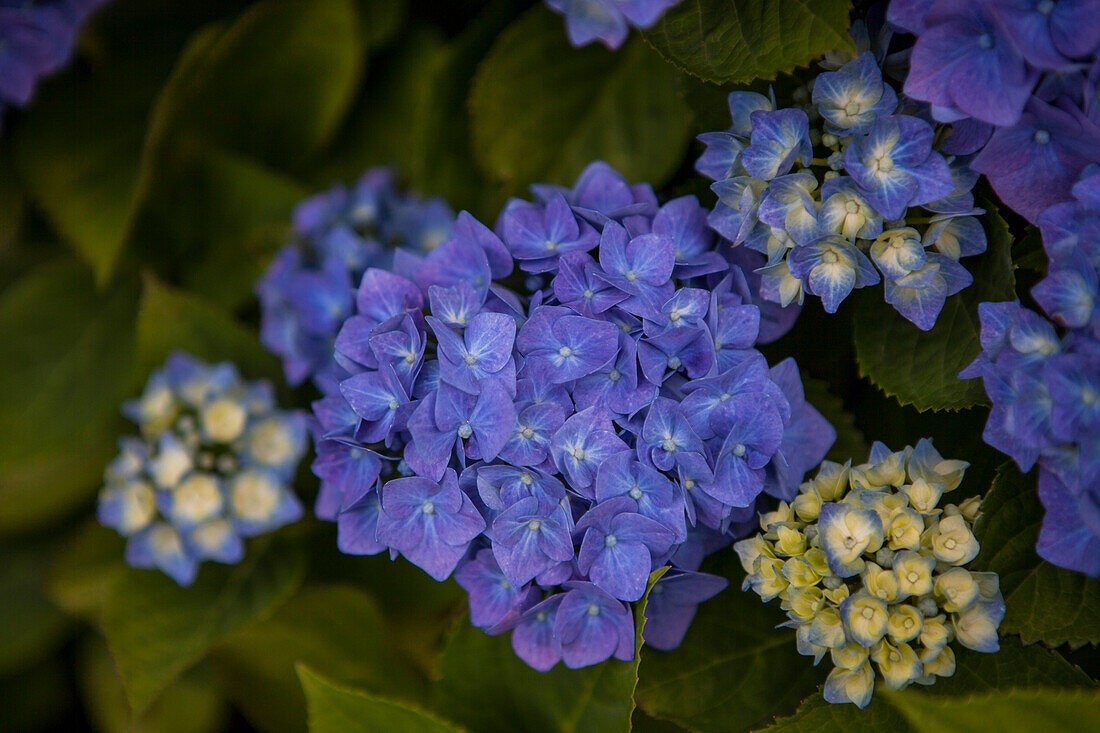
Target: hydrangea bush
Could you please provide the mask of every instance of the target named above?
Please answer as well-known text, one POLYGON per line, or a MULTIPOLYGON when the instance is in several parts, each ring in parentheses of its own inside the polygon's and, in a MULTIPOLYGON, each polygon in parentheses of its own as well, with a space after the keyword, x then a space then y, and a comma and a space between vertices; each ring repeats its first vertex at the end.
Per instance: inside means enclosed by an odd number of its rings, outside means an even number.
POLYGON ((269 382, 244 382, 233 363, 209 365, 185 353, 174 352, 162 369, 153 372, 141 396, 122 405, 123 414, 138 425, 141 436, 121 438, 119 455, 108 465, 98 504, 98 520, 128 538, 125 555, 127 563, 138 568, 159 568, 182 586, 191 585, 203 560, 235 564, 245 555, 244 540, 298 520, 303 509, 290 484, 306 447, 306 420, 300 412, 278 410, 269 382))
POLYGON ((903 89, 909 97, 929 103, 935 120, 952 124, 953 133, 944 148, 963 155, 977 154, 971 165, 973 170, 985 175, 1004 203, 1033 222, 1046 207, 1070 199, 1070 189, 1080 173, 1089 163, 1100 163, 1100 98, 1096 95, 1100 73, 1100 5, 1094 0, 937 0, 891 0, 888 13, 890 24, 916 36, 903 89))
POLYGON ((396 189, 393 172, 385 168, 369 169, 350 189, 339 184, 298 204, 293 215, 293 240, 280 250, 255 288, 262 311, 261 338, 265 346, 283 360, 286 380, 295 386, 310 378, 320 385, 330 385, 334 377, 333 342, 340 325, 354 310, 352 290, 368 267, 391 268, 395 246, 415 251, 428 251, 448 236, 455 215, 441 198, 425 200, 396 189))
POLYGON ((7 0, 0 4, 0 122, 6 107, 25 107, 31 100, 40 79, 55 73, 69 62, 80 29, 92 14, 111 0, 7 0))
POLYGON ((936 127, 924 118, 923 110, 903 100, 883 76, 876 54, 868 50, 836 69, 820 73, 810 85, 797 91, 803 103, 781 108, 774 99, 754 92, 732 91, 728 101, 733 123, 728 130, 700 135, 707 148, 695 168, 711 180, 719 201, 707 219, 712 228, 736 246, 743 246, 768 256, 762 271, 761 295, 783 305, 802 301, 806 293, 819 297, 830 314, 855 289, 883 283, 885 301, 923 331, 933 327, 947 298, 970 285, 973 279, 959 259, 984 252, 987 240, 971 190, 977 179, 965 160, 943 154, 936 127))
POLYGON ((340 549, 351 554, 399 553, 440 581, 453 574, 470 595, 471 621, 492 633, 511 631, 515 652, 537 669, 587 666, 610 657, 633 658, 633 620, 626 604, 642 598, 651 570, 673 566, 657 587, 669 589, 668 602, 653 605, 646 639, 662 649, 678 645, 698 602, 724 587, 726 581, 697 573, 702 558, 743 533, 766 496, 791 499, 804 472, 818 463, 836 436, 829 424, 803 397, 797 366, 789 359, 771 368, 755 348, 762 321, 743 271, 716 251, 702 207, 692 195, 659 205, 651 186, 630 184, 604 162, 587 167, 572 188, 534 186, 535 200, 508 201, 492 231, 463 211, 448 239, 423 257, 399 248, 392 271, 368 268, 355 294, 356 309, 335 337, 335 360, 346 373, 338 388, 314 404, 318 456, 313 469, 322 481, 316 514, 338 522, 340 549))
POLYGON ((833 666, 824 687, 824 699, 832 703, 852 703, 863 709, 870 701, 878 678, 888 690, 900 690, 913 683, 927 685, 955 673, 956 659, 951 641, 978 652, 997 652, 999 645, 997 629, 1006 612, 997 574, 973 572, 964 567, 978 555, 979 547, 971 528, 981 508, 978 497, 939 508, 942 495, 959 487, 968 464, 964 461, 943 459, 927 439, 896 453, 876 441, 866 464, 824 462, 813 479, 804 483, 794 500, 760 516, 762 533, 734 545, 747 574, 743 588, 753 590, 766 602, 779 598, 789 620, 782 625, 795 629, 799 652, 819 662, 828 654, 833 666))
POLYGON ((1039 494, 1046 511, 1037 547, 1040 555, 1055 564, 1095 576, 1100 574, 1100 339, 1100 316, 1095 305, 1100 293, 1100 169, 1092 167, 1073 189, 1075 201, 1051 206, 1039 218, 1044 248, 1050 260, 1046 276, 1031 291, 1043 314, 1022 306, 1019 301, 980 304, 982 353, 959 375, 964 378, 981 377, 993 405, 984 433, 985 441, 1010 456, 1025 473, 1039 462, 1039 494))

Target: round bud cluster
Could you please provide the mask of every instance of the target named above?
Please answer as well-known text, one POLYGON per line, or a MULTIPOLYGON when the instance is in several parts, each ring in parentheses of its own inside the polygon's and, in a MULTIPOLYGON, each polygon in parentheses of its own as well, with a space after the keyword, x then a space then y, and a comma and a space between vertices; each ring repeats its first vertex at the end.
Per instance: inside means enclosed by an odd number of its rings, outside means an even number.
POLYGON ((293 213, 293 240, 281 249, 255 287, 261 308, 261 340, 266 348, 282 358, 287 381, 295 387, 310 378, 322 388, 334 385, 333 340, 343 321, 354 312, 354 288, 368 267, 392 269, 396 248, 424 254, 448 237, 455 214, 441 198, 424 199, 396 188, 393 172, 386 168, 371 168, 349 189, 340 184, 300 202, 293 213))
POLYGON ((234 564, 244 556, 244 538, 262 534, 301 518, 302 506, 289 486, 306 445, 305 417, 298 412, 277 410, 269 382, 243 382, 233 363, 206 364, 180 351, 170 355, 163 369, 153 372, 141 397, 124 403, 122 413, 139 425, 141 436, 120 439, 120 453, 108 466, 98 505, 98 520, 128 538, 125 560, 134 567, 161 569, 181 585, 191 585, 203 560, 234 564))
POLYGON ((884 281, 886 302, 922 330, 932 329, 947 298, 971 284, 972 278, 958 259, 985 251, 987 242, 971 190, 977 179, 963 159, 947 158, 940 150, 936 129, 914 110, 902 105, 894 88, 884 80, 876 54, 866 50, 837 69, 821 73, 799 96, 803 103, 779 109, 775 100, 754 92, 732 92, 728 100, 733 123, 728 130, 699 136, 708 148, 696 163, 696 170, 715 181, 711 188, 720 199, 708 218, 710 226, 737 246, 743 245, 767 256, 760 293, 782 305, 802 301, 806 292, 821 298, 825 310, 832 313, 853 290, 884 281))
POLYGON ((791 499, 807 469, 817 465, 836 437, 830 424, 805 400, 794 360, 770 367, 754 345, 789 328, 789 315, 773 304, 759 304, 735 253, 717 250, 702 207, 692 195, 660 204, 649 184, 631 184, 604 162, 588 166, 572 188, 534 185, 535 201, 509 200, 492 230, 464 211, 458 216, 450 237, 423 257, 399 250, 392 271, 369 267, 355 294, 356 312, 345 321, 335 340, 335 361, 345 376, 314 405, 317 458, 312 469, 322 480, 315 513, 338 524, 339 548, 353 554, 399 553, 440 581, 452 575, 470 593, 471 621, 494 634, 510 631, 517 654, 535 668, 577 667, 634 655, 631 604, 643 596, 652 570, 672 565, 652 594, 645 640, 661 649, 677 647, 699 603, 725 587, 725 580, 696 572, 704 556, 744 535, 768 497, 791 499))
POLYGON ((979 652, 995 652, 999 647, 997 629, 1006 612, 996 573, 973 572, 964 568, 980 551, 971 527, 979 512, 979 499, 938 507, 942 494, 957 488, 969 463, 943 459, 927 439, 896 453, 876 441, 868 463, 855 466, 824 462, 813 479, 802 484, 798 497, 761 516, 762 533, 734 545, 748 576, 743 584, 768 601, 779 598, 789 620, 782 625, 795 628, 799 652, 820 662, 828 653, 834 666, 824 688, 824 698, 831 703, 851 702, 861 708, 869 704, 878 675, 887 689, 898 690, 912 683, 929 684, 955 672, 955 654, 949 644, 952 640, 979 652))

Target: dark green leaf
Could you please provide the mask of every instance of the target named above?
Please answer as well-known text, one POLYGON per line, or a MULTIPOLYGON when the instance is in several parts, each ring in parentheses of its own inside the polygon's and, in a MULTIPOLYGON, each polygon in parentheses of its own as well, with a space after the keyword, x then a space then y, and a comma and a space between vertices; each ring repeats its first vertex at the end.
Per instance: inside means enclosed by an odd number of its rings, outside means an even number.
POLYGON ((134 323, 137 295, 136 283, 124 282, 108 293, 96 294, 91 271, 75 260, 67 257, 41 265, 0 295, 0 343, 4 343, 0 372, 0 436, 0 532, 28 529, 73 511, 89 499, 99 484, 105 463, 116 450, 115 437, 123 421, 118 412, 119 403, 133 392, 134 323))
POLYGON ((730 588, 701 606, 679 650, 667 653, 647 650, 641 666, 637 695, 638 706, 653 717, 670 720, 693 731, 746 731, 767 724, 775 715, 793 712, 799 702, 815 689, 825 674, 808 659, 797 654, 793 631, 774 628, 785 619, 777 604, 765 605, 753 594, 739 590, 743 575, 733 550, 723 550, 703 569, 730 578, 730 588))
MULTIPOLYGON (((997 691, 997 695, 1005 696, 1009 690, 1059 687, 1078 688, 1095 688, 1095 683, 1057 653, 1038 647, 1022 647, 1015 643, 1003 642, 1001 650, 993 654, 983 654, 957 648, 957 670, 953 677, 939 679, 929 687, 913 685, 900 692, 884 691, 879 685, 869 706, 862 711, 850 704, 830 704, 818 693, 806 700, 795 715, 778 721, 766 730, 770 732, 799 733, 827 730, 840 730, 857 733, 887 730, 903 733, 925 729, 913 725, 914 721, 905 713, 930 707, 944 709, 953 706, 960 707, 974 695, 997 691)), ((981 726, 962 730, 998 730, 997 728, 981 726)))
POLYGON ((462 729, 431 714, 408 705, 371 696, 359 691, 330 682, 311 670, 305 664, 300 664, 297 671, 309 705, 309 728, 312 733, 373 733, 380 730, 389 733, 456 733, 462 729))
POLYGON ((547 673, 537 672, 518 659, 506 635, 491 637, 461 620, 440 658, 435 707, 453 719, 477 731, 513 729, 520 720, 525 731, 628 731, 634 707, 633 694, 638 678, 645 605, 649 590, 665 570, 661 569, 651 574, 646 595, 635 606, 635 656, 632 662, 610 660, 592 667, 572 671, 560 664, 547 673))
POLYGON ((519 191, 529 183, 539 181, 570 183, 591 160, 604 159, 633 181, 647 181, 659 186, 679 165, 692 129, 691 112, 679 94, 678 75, 637 38, 615 53, 593 46, 573 50, 566 40, 560 17, 541 7, 530 10, 503 32, 477 71, 469 101, 473 128, 474 154, 484 170, 512 191, 519 191))
POLYGON ((846 410, 842 400, 830 392, 829 387, 824 381, 804 376, 803 383, 806 401, 815 407, 833 425, 838 437, 825 458, 842 463, 850 459, 857 463, 862 461, 869 453, 869 447, 863 435, 855 424, 855 417, 846 410))
POLYGON ((852 43, 848 36, 850 0, 792 0, 788 2, 772 2, 768 0, 685 0, 669 11, 644 37, 668 60, 687 72, 714 83, 745 83, 758 79, 770 79, 781 73, 806 65, 829 50, 852 50, 852 43))
POLYGON ((122 562, 125 540, 114 531, 98 524, 94 519, 90 519, 74 533, 73 537, 58 552, 46 579, 47 592, 53 602, 70 614, 96 620, 106 599, 114 590, 128 571, 122 562))
POLYGON ((1015 296, 1011 255, 1011 236, 1004 221, 993 211, 983 217, 989 243, 987 253, 963 261, 975 280, 972 285, 948 299, 934 327, 928 332, 921 331, 882 301, 882 289, 876 285, 855 292, 854 338, 860 373, 904 406, 911 404, 918 410, 955 410, 988 403, 980 379, 960 380, 956 375, 980 353, 978 307, 979 302, 1012 300, 1015 296))
POLYGON ((365 47, 370 50, 383 46, 390 42, 400 29, 407 13, 407 0, 357 0, 357 4, 361 31, 361 40, 365 47))
POLYGON ((1100 693, 1094 690, 1053 690, 1047 689, 1025 690, 1014 689, 958 698, 917 699, 903 694, 892 694, 888 697, 904 714, 914 729, 923 733, 964 733, 968 731, 996 730, 1002 733, 1031 733, 1037 730, 1100 730, 1100 693))
MULTIPOLYGON (((295 167, 311 157, 334 133, 348 107, 361 76, 364 52, 354 0, 265 0, 253 5, 225 30, 207 28, 189 42, 169 82, 159 98, 151 119, 145 166, 155 165, 157 152, 178 143, 180 137, 195 136, 224 149, 251 156, 270 165, 295 167)), ((147 168, 146 178, 154 172, 147 168)))
POLYGON ((141 716, 133 716, 125 692, 105 645, 99 637, 90 637, 81 648, 77 661, 81 695, 89 714, 97 729, 105 733, 212 733, 223 729, 229 710, 216 685, 217 680, 209 668, 202 666, 196 667, 184 675, 173 685, 141 716))
POLYGON ((236 321, 230 314, 194 295, 173 289, 149 276, 145 276, 137 326, 139 371, 144 374, 161 365, 171 351, 181 349, 208 361, 233 361, 246 378, 268 377, 277 378, 280 372, 277 359, 263 349, 253 332, 236 321))
POLYGON ((202 658, 214 644, 252 619, 269 611, 290 597, 303 578, 304 558, 299 547, 290 542, 287 532, 250 541, 245 559, 235 567, 204 563, 193 586, 183 589, 161 572, 154 570, 128 570, 106 597, 102 608, 102 627, 132 708, 139 716, 181 674, 202 658))
POLYGON ((373 599, 354 587, 333 585, 305 589, 277 610, 272 617, 251 623, 227 639, 218 649, 215 657, 231 696, 253 724, 264 730, 304 729, 306 725, 306 704, 294 665, 301 662, 323 670, 330 680, 396 699, 413 700, 422 697, 424 681, 394 647, 390 633, 373 599))
POLYGON ((973 563, 976 568, 998 572, 1007 611, 1001 626, 1002 633, 1019 633, 1024 643, 1042 642, 1053 646, 1068 643, 1073 647, 1100 642, 1100 580, 1055 566, 1036 555, 1035 546, 1045 512, 1037 496, 1035 474, 1023 475, 1012 462, 1001 465, 991 488, 982 505, 982 515, 974 529, 983 549, 973 563))
POLYGON ((45 595, 43 585, 44 572, 48 563, 50 547, 39 541, 16 549, 12 548, 0 553, 0 629, 0 677, 21 670, 33 662, 45 658, 54 653, 64 638, 69 626, 67 618, 45 595))

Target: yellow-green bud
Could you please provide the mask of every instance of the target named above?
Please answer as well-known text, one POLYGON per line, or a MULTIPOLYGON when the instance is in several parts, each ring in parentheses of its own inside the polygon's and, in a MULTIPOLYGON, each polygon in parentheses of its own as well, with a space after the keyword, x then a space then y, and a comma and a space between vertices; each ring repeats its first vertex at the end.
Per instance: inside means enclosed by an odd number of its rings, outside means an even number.
POLYGON ((907 604, 898 604, 892 607, 891 606, 887 629, 887 633, 891 641, 896 644, 910 642, 920 634, 924 623, 924 616, 914 607, 907 604))
POLYGON ((961 565, 970 561, 978 554, 979 545, 964 517, 960 515, 943 518, 938 524, 937 533, 932 545, 933 553, 938 560, 955 565, 961 565))
POLYGON ((935 596, 940 599, 943 610, 950 613, 955 613, 965 610, 977 602, 980 596, 980 591, 977 581, 969 571, 961 567, 955 567, 936 577, 934 585, 935 596))
POLYGON ((808 522, 813 522, 818 518, 822 502, 821 498, 815 490, 808 483, 803 485, 811 487, 807 490, 804 489, 792 502, 792 506, 796 515, 801 521, 808 522))
POLYGON ((932 572, 935 566, 935 558, 923 555, 910 551, 902 551, 896 555, 893 569, 898 581, 900 596, 921 596, 932 592, 933 586, 932 572))
POLYGON ((863 581, 865 589, 872 595, 889 603, 894 601, 898 598, 899 586, 896 576, 891 569, 885 569, 874 563, 868 562, 863 573, 863 581))
POLYGON ((901 487, 901 491, 908 497, 910 506, 922 515, 929 515, 937 513, 937 507, 944 489, 943 485, 938 483, 930 483, 922 478, 918 478, 912 483, 901 487))
POLYGON ((888 523, 885 522, 887 546, 893 550, 918 550, 920 546, 920 538, 924 528, 923 517, 915 510, 907 507, 900 509, 893 514, 888 523))
POLYGON ((795 556, 803 554, 806 550, 807 545, 805 535, 797 529, 787 526, 779 526, 776 531, 777 533, 777 540, 775 544, 775 549, 778 555, 795 556))

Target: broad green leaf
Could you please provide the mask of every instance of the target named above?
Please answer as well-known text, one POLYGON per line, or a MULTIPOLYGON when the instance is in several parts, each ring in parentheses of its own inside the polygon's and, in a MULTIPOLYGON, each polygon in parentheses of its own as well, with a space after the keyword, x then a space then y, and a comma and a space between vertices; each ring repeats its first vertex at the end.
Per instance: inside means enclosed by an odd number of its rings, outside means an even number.
POLYGON ((1004 733, 1030 733, 1037 730, 1100 730, 1100 694, 1095 690, 1017 689, 1008 691, 999 691, 960 698, 915 699, 911 696, 890 694, 889 698, 904 714, 914 729, 922 733, 960 733, 995 730, 1004 733))
POLYGON ((216 677, 208 667, 199 666, 186 673, 140 716, 133 715, 120 679, 104 642, 98 637, 89 637, 79 651, 77 663, 81 695, 90 718, 103 733, 212 733, 224 729, 229 710, 217 686, 216 677))
POLYGON ((679 94, 678 74, 636 38, 614 53, 600 47, 570 48, 562 28, 561 17, 542 7, 533 8, 503 32, 477 71, 469 99, 475 156, 486 173, 512 191, 521 191, 531 182, 570 183, 591 160, 604 159, 632 181, 646 181, 658 186, 679 166, 693 128, 690 110, 679 94))
POLYGON ((125 281, 109 292, 96 294, 91 271, 74 259, 63 257, 39 266, 0 294, 0 343, 4 343, 0 372, 0 436, 0 533, 30 529, 84 506, 98 487, 105 463, 116 450, 115 438, 123 423, 117 406, 133 392, 134 323, 137 295, 136 283, 125 281))
POLYGON ((850 1, 846 0, 790 0, 784 3, 765 0, 684 0, 672 9, 644 36, 664 57, 683 70, 710 82, 743 84, 758 79, 768 79, 808 64, 829 50, 853 50, 848 34, 850 1))
POLYGON ((0 677, 19 671, 35 661, 47 658, 54 653, 63 640, 69 627, 68 619, 46 596, 43 585, 44 572, 48 564, 51 548, 46 542, 32 542, 18 548, 7 548, 0 552, 0 618, 0 677))
POLYGON ((982 502, 982 515, 974 528, 982 549, 973 564, 976 568, 998 572, 1007 615, 1001 625, 1001 633, 1019 633, 1024 643, 1040 642, 1052 646, 1068 643, 1073 647, 1100 642, 1100 580, 1055 566, 1039 557, 1034 550, 1045 512, 1037 496, 1035 473, 1023 476, 1012 462, 1007 462, 1001 466, 989 492, 982 502))
POLYGON ((235 320, 230 314, 197 296, 171 288, 150 276, 145 276, 137 326, 138 356, 139 370, 143 375, 160 366, 171 351, 181 349, 208 361, 232 361, 237 365, 246 379, 261 377, 277 378, 279 374, 278 360, 263 349, 253 332, 235 320))
POLYGON ((430 713, 405 704, 376 697, 326 680, 304 664, 299 664, 297 669, 309 706, 309 730, 313 733, 373 733, 380 730, 389 733, 457 733, 463 729, 436 717, 430 713))
POLYGON ((46 590, 51 600, 69 614, 97 621, 105 601, 129 571, 122 561, 126 541, 113 530, 102 526, 94 519, 89 519, 85 524, 78 528, 56 555, 46 577, 46 590))
POLYGON ((1015 296, 1011 255, 1011 236, 1005 223, 994 211, 982 218, 990 245, 986 253, 962 261, 973 276, 973 284, 948 299, 934 327, 924 333, 883 302, 881 286, 863 288, 854 294, 854 340, 860 373, 903 405, 912 405, 919 410, 955 410, 988 403, 980 379, 960 380, 956 375, 980 353, 978 307, 979 302, 1012 300, 1015 296))
POLYGON ((203 657, 214 644, 249 621, 270 611, 291 596, 304 575, 304 558, 300 548, 285 532, 249 541, 245 560, 231 567, 205 562, 191 588, 182 588, 160 571, 130 569, 104 599, 101 621, 103 630, 132 708, 139 716, 179 676, 203 657))
POLYGON ((215 661, 223 673, 225 687, 238 706, 259 729, 274 731, 306 728, 306 703, 294 666, 300 662, 322 670, 329 679, 367 691, 397 699, 414 700, 423 696, 424 680, 395 648, 390 632, 373 598, 351 586, 331 585, 304 589, 280 608, 269 618, 255 621, 225 640, 216 652, 215 661))
POLYGON ((406 18, 408 10, 407 5, 407 0, 357 0, 358 15, 361 29, 360 34, 361 41, 367 50, 372 50, 385 45, 389 43, 399 31, 406 18))
MULTIPOLYGON (((0 177, 0 255, 6 255, 13 246, 14 241, 22 223, 24 211, 24 195, 17 177, 9 174, 0 177)), ((13 170, 12 155, 7 146, 0 143, 0 170, 8 171, 13 170)), ((0 280, 0 286, 6 283, 0 280)))
POLYGON ((435 692, 435 708, 474 731, 510 730, 520 726, 526 731, 595 732, 629 730, 642 651, 642 631, 645 621, 643 614, 649 591, 663 572, 663 567, 651 574, 646 595, 635 606, 635 654, 632 662, 610 660, 592 667, 572 671, 559 664, 547 673, 536 672, 516 656, 507 634, 491 637, 461 620, 441 656, 435 692))
POLYGON ((350 103, 362 73, 364 52, 354 0, 264 0, 251 6, 224 30, 208 28, 196 35, 185 49, 170 80, 158 100, 151 119, 144 177, 151 175, 157 152, 177 143, 181 137, 194 136, 217 147, 250 156, 271 165, 293 167, 309 159, 331 137, 350 103))
POLYGON ((73 715, 76 704, 68 682, 70 671, 61 659, 54 658, 23 672, 0 679, 0 705, 3 712, 2 724, 5 731, 36 731, 64 729, 66 718, 73 715))
POLYGON ((842 400, 831 392, 825 381, 803 376, 803 384, 806 401, 817 409, 833 425, 838 437, 825 458, 842 463, 850 459, 857 463, 865 459, 870 449, 862 433, 855 424, 854 416, 846 410, 842 400))
MULTIPOLYGON (((807 699, 793 716, 779 720, 766 730, 776 733, 808 733, 812 731, 835 730, 857 733, 887 730, 905 733, 926 729, 915 727, 906 712, 923 709, 927 706, 943 709, 953 706, 961 707, 972 695, 989 693, 995 697, 1016 694, 1022 689, 1065 688, 1080 688, 1094 694, 1096 683, 1057 653, 1038 647, 1023 647, 1003 639, 1001 651, 991 654, 982 654, 963 649, 956 649, 957 669, 953 677, 939 679, 931 686, 912 685, 899 692, 886 691, 879 684, 870 704, 862 711, 850 704, 830 704, 818 693, 807 699)), ((971 730, 980 731, 998 729, 984 726, 971 730)))
POLYGON ((739 590, 743 574, 733 550, 724 549, 703 569, 730 578, 730 588, 701 606, 680 648, 670 653, 647 650, 641 666, 636 698, 639 707, 651 716, 666 719, 694 731, 745 731, 766 725, 775 715, 790 713, 824 679, 824 671, 796 653, 794 632, 774 627, 786 619, 776 603, 765 605, 752 593, 739 590))

